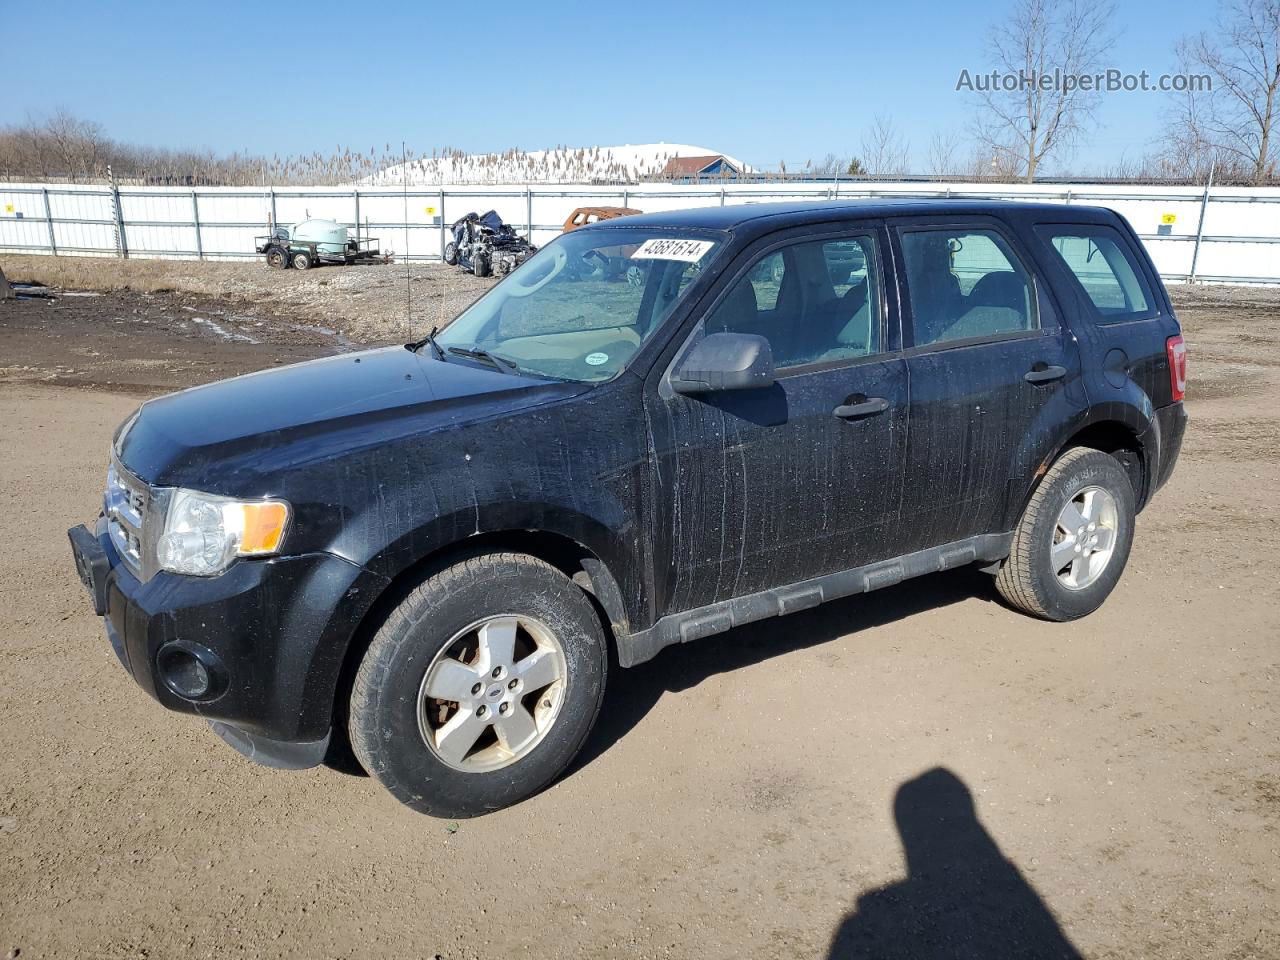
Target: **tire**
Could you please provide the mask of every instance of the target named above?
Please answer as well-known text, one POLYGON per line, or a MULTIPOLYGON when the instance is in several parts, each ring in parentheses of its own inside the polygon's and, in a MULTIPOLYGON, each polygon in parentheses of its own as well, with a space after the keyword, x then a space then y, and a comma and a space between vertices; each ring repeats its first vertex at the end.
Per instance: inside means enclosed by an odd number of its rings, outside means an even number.
POLYGON ((477 816, 514 804, 540 791, 563 772, 581 748, 600 711, 607 673, 608 647, 598 615, 584 592, 550 564, 524 554, 498 553, 469 558, 428 578, 405 598, 377 632, 358 669, 349 703, 350 745, 364 769, 406 806, 432 816, 458 818, 477 816), (512 654, 502 654, 508 621, 519 619, 512 654), (539 685, 554 669, 562 675, 548 686, 539 685), (457 700, 430 697, 447 691, 459 695, 457 700), (468 752, 465 737, 479 730, 468 752), (484 629, 491 629, 491 642, 480 639, 484 629))
POLYGON ((266 261, 268 266, 274 269, 286 269, 289 265, 289 256, 287 251, 280 247, 274 246, 268 249, 266 253, 266 261))
POLYGON ((488 277, 491 272, 491 265, 488 253, 478 251, 474 254, 472 259, 473 267, 473 272, 476 277, 488 277))
POLYGON ((446 264, 452 266, 457 266, 458 262, 458 253, 456 243, 451 241, 444 247, 443 259, 446 264))
POLYGON ((296 251, 292 257, 292 266, 299 271, 303 271, 307 270, 313 266, 313 261, 311 253, 307 251, 296 251))
POLYGON ((1100 607, 1120 580, 1130 552, 1134 532, 1135 494, 1128 472, 1113 456, 1089 448, 1072 448, 1061 455, 1035 490, 1016 528, 1010 554, 996 575, 996 587, 1003 598, 1016 609, 1047 620, 1066 621, 1085 616, 1100 607), (1077 513, 1063 513, 1070 503, 1077 513), (1109 552, 1098 546, 1110 541, 1109 552), (1058 568, 1055 558, 1066 563, 1058 568), (1071 522, 1059 524, 1064 517, 1071 522))

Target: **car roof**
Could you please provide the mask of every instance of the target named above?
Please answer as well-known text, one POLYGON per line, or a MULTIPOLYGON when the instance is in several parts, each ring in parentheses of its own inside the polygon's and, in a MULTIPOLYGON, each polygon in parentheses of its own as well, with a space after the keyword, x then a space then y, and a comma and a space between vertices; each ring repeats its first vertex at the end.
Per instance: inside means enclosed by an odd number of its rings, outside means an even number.
POLYGON ((631 216, 593 225, 585 229, 685 228, 760 233, 806 224, 848 219, 927 215, 984 215, 1008 218, 1060 221, 1109 222, 1116 216, 1105 208, 1026 201, 931 198, 905 198, 901 199, 860 199, 796 202, 740 203, 699 207, 631 216))

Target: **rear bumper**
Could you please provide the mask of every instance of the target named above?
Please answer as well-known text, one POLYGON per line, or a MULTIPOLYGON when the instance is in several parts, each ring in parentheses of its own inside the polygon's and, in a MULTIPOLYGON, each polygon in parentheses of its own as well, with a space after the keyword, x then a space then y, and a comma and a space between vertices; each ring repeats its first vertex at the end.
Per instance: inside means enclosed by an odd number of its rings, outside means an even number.
POLYGON ((121 663, 139 686, 168 709, 202 716, 231 746, 260 763, 287 768, 311 767, 323 759, 329 740, 335 692, 349 638, 386 580, 330 553, 236 563, 220 577, 198 578, 160 573, 143 584, 120 562, 101 521, 93 534, 81 527, 70 533, 80 568, 86 555, 106 557, 106 570, 97 593, 105 600, 104 624, 109 642, 121 663), (181 688, 168 664, 198 661, 208 679, 208 688, 198 695, 181 688))
POLYGON ((1155 421, 1159 434, 1159 461, 1153 477, 1152 494, 1168 481, 1179 457, 1188 419, 1183 402, 1178 402, 1155 410, 1155 421))

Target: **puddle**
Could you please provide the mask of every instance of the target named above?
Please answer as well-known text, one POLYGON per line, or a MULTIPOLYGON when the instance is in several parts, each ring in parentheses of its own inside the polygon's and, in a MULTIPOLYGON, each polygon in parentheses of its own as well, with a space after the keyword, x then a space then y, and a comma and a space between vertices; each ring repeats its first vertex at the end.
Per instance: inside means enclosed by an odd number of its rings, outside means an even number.
POLYGON ((214 333, 225 340, 236 342, 243 342, 253 344, 259 343, 259 341, 247 335, 227 330, 215 321, 201 317, 194 317, 192 322, 206 326, 214 333))

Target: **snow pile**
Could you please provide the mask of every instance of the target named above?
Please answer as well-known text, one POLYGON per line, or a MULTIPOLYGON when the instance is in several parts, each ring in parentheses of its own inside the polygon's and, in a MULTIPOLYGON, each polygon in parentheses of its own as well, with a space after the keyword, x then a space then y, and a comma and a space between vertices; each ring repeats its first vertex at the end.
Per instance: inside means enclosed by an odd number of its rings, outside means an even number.
MULTIPOLYGON (((411 158, 407 164, 397 164, 361 180, 363 186, 395 186, 407 181, 409 185, 625 182, 634 182, 660 173, 671 158, 721 155, 719 151, 694 145, 658 143, 607 147, 557 148, 550 150, 527 152, 515 149, 499 154, 470 154, 449 150, 440 155, 411 158)), ((732 164, 745 171, 751 169, 735 158, 725 155, 732 164)))

